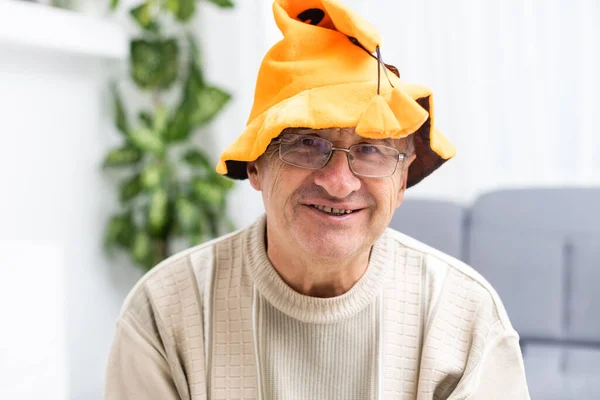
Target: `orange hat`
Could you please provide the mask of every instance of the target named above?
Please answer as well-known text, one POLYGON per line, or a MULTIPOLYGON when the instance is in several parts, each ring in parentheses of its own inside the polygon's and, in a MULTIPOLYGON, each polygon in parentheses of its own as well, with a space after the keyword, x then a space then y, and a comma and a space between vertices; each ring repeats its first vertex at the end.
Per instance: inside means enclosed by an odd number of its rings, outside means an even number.
POLYGON ((401 138, 415 133, 416 158, 409 168, 407 187, 415 185, 456 153, 454 147, 434 126, 433 101, 430 89, 400 81, 396 68, 382 63, 379 48, 381 40, 375 28, 357 14, 337 0, 275 0, 273 6, 275 20, 284 37, 268 51, 261 65, 256 86, 254 104, 245 130, 231 146, 224 151, 217 166, 217 172, 235 179, 247 179, 246 162, 255 160, 264 153, 271 140, 290 127, 319 129, 336 127, 343 128, 356 127, 356 133, 366 138, 401 138))

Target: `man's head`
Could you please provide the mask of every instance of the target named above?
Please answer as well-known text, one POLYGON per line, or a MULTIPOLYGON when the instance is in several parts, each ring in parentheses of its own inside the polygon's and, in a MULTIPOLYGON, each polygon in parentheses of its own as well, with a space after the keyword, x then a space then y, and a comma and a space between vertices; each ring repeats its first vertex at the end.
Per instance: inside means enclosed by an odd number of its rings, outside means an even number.
POLYGON ((397 139, 414 135, 416 157, 408 172, 407 187, 415 185, 454 155, 454 148, 434 126, 432 92, 427 88, 400 80, 398 70, 382 62, 380 47, 381 40, 376 29, 338 0, 275 0, 273 6, 275 20, 283 34, 283 39, 272 47, 263 60, 257 80, 254 103, 245 131, 221 156, 216 171, 231 178, 244 179, 248 178, 246 164, 256 160, 264 153, 272 140, 288 127, 308 127, 314 129, 334 127, 354 127, 356 134, 367 139, 397 139))
POLYGON ((284 130, 268 147, 264 154, 257 160, 247 164, 247 172, 251 185, 262 193, 268 223, 269 235, 276 236, 279 245, 295 248, 309 256, 324 259, 345 259, 367 251, 388 225, 395 209, 401 204, 407 183, 407 170, 415 158, 413 135, 399 139, 367 139, 356 134, 355 128, 302 129, 294 128, 284 130))

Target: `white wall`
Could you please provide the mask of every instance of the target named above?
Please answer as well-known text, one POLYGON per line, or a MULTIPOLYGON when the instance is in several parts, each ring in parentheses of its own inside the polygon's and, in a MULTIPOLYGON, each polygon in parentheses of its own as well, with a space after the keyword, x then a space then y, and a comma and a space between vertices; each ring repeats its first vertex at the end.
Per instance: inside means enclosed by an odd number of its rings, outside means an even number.
POLYGON ((11 287, 10 291, 0 290, 0 313, 3 317, 0 343, 13 337, 20 340, 9 342, 14 349, 5 357, 0 356, 0 398, 32 398, 63 399, 67 391, 70 399, 100 399, 107 351, 123 297, 141 274, 129 264, 108 262, 101 251, 102 234, 107 216, 114 209, 113 190, 98 168, 110 142, 111 127, 105 100, 106 88, 112 65, 97 58, 0 44, 0 103, 2 144, 0 148, 0 179, 3 189, 0 198, 0 247, 13 249, 13 253, 4 254, 0 261, 2 288, 11 287), (9 396, 12 389, 21 394, 17 397, 9 396), (38 374, 34 371, 52 371, 49 375, 38 374), (19 375, 27 368, 31 375, 19 375))
POLYGON ((0 345, 0 372, 2 376, 0 390, 0 395, 6 399, 34 399, 38 398, 65 399, 68 392, 68 372, 65 312, 66 297, 65 292, 65 271, 64 252, 60 243, 52 241, 0 239, 0 264, 5 279, 0 280, 0 298, 3 324, 0 345))
MULTIPOLYGON (((208 5, 202 7, 198 23, 198 32, 203 42, 203 52, 205 56, 205 72, 208 81, 226 89, 233 94, 233 100, 207 131, 212 137, 215 154, 219 154, 243 131, 253 103, 253 93, 259 67, 264 55, 275 42, 273 38, 279 33, 272 18, 271 3, 264 0, 254 0, 252 1, 237 1, 235 10, 224 10, 208 5)), ((237 227, 243 227, 251 223, 264 212, 260 194, 252 189, 246 180, 237 184, 229 200, 230 214, 237 227)))

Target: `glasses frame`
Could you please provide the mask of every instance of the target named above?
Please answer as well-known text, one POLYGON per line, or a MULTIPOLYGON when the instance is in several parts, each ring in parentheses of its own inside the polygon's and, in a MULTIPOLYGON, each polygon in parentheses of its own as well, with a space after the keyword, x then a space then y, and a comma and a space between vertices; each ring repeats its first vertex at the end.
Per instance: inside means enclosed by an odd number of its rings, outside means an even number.
POLYGON ((305 134, 287 133, 273 140, 272 143, 279 146, 278 151, 280 160, 288 164, 301 168, 315 170, 321 169, 325 167, 331 159, 334 151, 341 151, 345 153, 350 171, 356 176, 368 178, 386 178, 394 175, 397 169, 399 162, 403 162, 407 158, 407 154, 401 152, 397 149, 388 146, 376 144, 370 144, 372 145, 392 150, 398 153, 398 157, 391 173, 386 175, 368 175, 355 172, 350 161, 351 149, 357 146, 365 145, 360 143, 352 145, 347 148, 338 147, 334 146, 332 142, 326 139, 316 136, 305 134), (284 159, 281 150, 282 138, 286 136, 302 136, 314 138, 317 138, 326 142, 332 147, 322 166, 318 167, 309 167, 293 163, 284 159))

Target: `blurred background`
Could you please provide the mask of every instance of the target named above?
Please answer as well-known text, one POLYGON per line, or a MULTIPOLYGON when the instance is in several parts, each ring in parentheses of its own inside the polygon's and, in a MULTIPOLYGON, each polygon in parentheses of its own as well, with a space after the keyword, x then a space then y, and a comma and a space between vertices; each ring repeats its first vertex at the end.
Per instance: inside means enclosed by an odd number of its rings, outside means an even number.
MULTIPOLYGON (((0 0, 0 181, 4 185, 0 202, 0 399, 102 399, 105 363, 122 300, 145 271, 125 252, 109 257, 104 247, 107 223, 121 205, 114 175, 102 168, 108 153, 124 141, 115 122, 114 83, 126 107, 158 107, 138 92, 130 77, 130 40, 141 32, 128 11, 143 2, 123 0, 110 12, 111 0, 32 1, 0 0)), ((457 157, 407 193, 407 202, 432 201, 452 204, 461 210, 457 220, 460 230, 475 217, 467 211, 489 192, 544 189, 537 198, 505 198, 505 208, 511 210, 515 202, 534 205, 522 214, 540 212, 536 204, 553 204, 549 198, 557 187, 562 200, 542 213, 539 220, 581 220, 593 234, 585 239, 594 264, 586 275, 573 278, 558 266, 557 287, 576 278, 593 286, 600 276, 599 196, 595 192, 600 186, 600 4, 595 0, 509 0, 505 1, 379 0, 348 0, 344 1, 372 22, 383 35, 382 58, 400 69, 402 79, 432 87, 436 106, 436 124, 457 147, 457 157), (569 195, 571 188, 584 200, 569 195)), ((198 1, 195 14, 184 23, 199 43, 203 78, 230 96, 214 116, 190 128, 190 137, 212 161, 242 131, 252 105, 255 80, 262 56, 281 36, 272 19, 270 0, 238 0, 233 7, 219 7, 219 1, 198 1)), ((222 190, 230 223, 225 230, 250 225, 263 211, 261 197, 245 182, 222 190)), ((550 339, 580 348, 599 342, 598 299, 591 295, 584 300, 581 319, 597 325, 571 344, 560 330, 550 339)), ((506 299, 512 282, 481 265, 481 269, 506 299)), ((438 230, 418 217, 414 234, 428 243, 427 233, 438 230)), ((463 243, 473 243, 468 238, 459 242, 455 256, 470 261, 463 243)), ((572 397, 577 389, 570 384, 557 398, 600 398, 596 397, 572 397)), ((175 104, 177 96, 165 91, 164 103, 175 104)), ((446 232, 447 243, 463 233, 446 232)), ((559 366, 565 371, 567 358, 560 355, 559 366)), ((395 220, 396 228, 403 230, 401 220, 395 220)), ((495 205, 488 214, 499 216, 495 205)), ((599 379, 588 372, 586 381, 599 379)), ((569 323, 561 313, 559 324, 569 323)), ((574 305, 559 303, 557 309, 574 305)), ((552 300, 560 295, 545 293, 552 300)))

